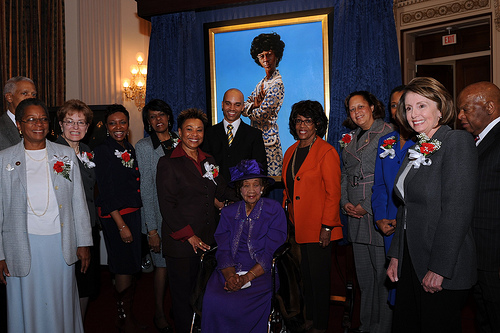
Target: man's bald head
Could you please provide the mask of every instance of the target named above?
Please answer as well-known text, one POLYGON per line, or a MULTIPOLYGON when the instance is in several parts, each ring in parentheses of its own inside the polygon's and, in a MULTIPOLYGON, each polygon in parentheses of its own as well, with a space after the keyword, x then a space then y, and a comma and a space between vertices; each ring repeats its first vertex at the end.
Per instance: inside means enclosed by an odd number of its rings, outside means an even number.
POLYGON ((225 92, 222 103, 222 107, 224 118, 227 122, 232 123, 236 120, 239 119, 244 108, 244 98, 243 93, 239 90, 235 88, 231 88, 225 92))
POLYGON ((474 135, 480 134, 488 125, 491 122, 500 116, 500 89, 492 83, 488 82, 479 82, 470 85, 463 89, 457 100, 458 110, 459 111, 458 118, 461 122, 463 128, 474 135))

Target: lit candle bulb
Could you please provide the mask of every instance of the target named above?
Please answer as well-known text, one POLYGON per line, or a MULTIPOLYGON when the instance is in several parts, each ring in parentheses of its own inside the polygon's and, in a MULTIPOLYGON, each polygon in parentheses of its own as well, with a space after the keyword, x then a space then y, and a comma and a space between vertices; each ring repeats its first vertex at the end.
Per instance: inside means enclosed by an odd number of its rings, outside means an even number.
POLYGON ((130 67, 130 71, 132 75, 137 75, 137 74, 139 71, 139 69, 137 65, 133 65, 131 66, 130 67))
POLYGON ((141 63, 143 62, 145 57, 143 53, 141 52, 140 52, 136 54, 136 59, 139 64, 143 64, 141 63))

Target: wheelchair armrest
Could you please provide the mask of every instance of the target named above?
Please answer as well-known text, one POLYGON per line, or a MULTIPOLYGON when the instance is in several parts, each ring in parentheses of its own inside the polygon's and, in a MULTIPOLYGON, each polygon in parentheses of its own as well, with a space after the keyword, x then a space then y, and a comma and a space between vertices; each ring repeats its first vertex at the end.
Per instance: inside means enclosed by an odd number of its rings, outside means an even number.
POLYGON ((289 243, 285 243, 279 247, 274 253, 273 255, 273 259, 278 259, 288 251, 290 250, 291 246, 291 244, 289 243))

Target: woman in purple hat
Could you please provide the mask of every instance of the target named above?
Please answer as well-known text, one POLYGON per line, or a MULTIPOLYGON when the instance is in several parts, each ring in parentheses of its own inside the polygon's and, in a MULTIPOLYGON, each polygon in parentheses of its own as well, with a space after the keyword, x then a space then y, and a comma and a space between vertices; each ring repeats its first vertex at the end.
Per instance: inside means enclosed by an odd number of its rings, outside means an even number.
POLYGON ((218 263, 217 268, 209 279, 203 301, 202 333, 218 332, 265 332, 267 328, 267 320, 270 312, 272 291, 272 280, 270 270, 274 252, 286 241, 286 219, 281 205, 277 201, 261 197, 268 186, 274 184, 274 179, 267 176, 259 163, 254 160, 243 160, 236 166, 230 169, 231 181, 242 200, 224 208, 221 213, 220 221, 214 236, 218 246, 216 257, 218 263))

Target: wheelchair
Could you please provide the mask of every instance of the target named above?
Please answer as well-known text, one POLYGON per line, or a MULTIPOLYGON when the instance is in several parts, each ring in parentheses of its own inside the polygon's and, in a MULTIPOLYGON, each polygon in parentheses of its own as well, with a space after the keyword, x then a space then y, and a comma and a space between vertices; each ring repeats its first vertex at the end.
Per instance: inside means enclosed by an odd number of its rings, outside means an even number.
MULTIPOLYGON (((295 331, 287 328, 287 320, 290 315, 294 317, 303 317, 300 309, 303 309, 303 301, 301 293, 299 296, 299 304, 291 307, 294 311, 290 311, 290 306, 286 307, 290 301, 290 297, 281 297, 276 288, 276 270, 280 271, 279 276, 282 294, 287 294, 290 290, 290 281, 297 281, 300 277, 299 269, 294 260, 290 257, 289 252, 291 246, 289 243, 285 243, 276 250, 273 256, 271 269, 272 283, 271 311, 268 318, 267 333, 292 333, 295 331), (295 275, 290 277, 287 274, 295 275)), ((191 299, 191 304, 194 310, 190 333, 198 333, 202 331, 197 324, 201 321, 203 297, 204 291, 209 278, 217 265, 215 255, 217 246, 202 254, 200 261, 200 268, 196 287, 191 299)), ((295 287, 300 289, 299 283, 295 287)))

